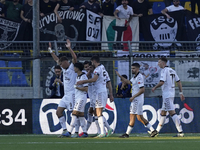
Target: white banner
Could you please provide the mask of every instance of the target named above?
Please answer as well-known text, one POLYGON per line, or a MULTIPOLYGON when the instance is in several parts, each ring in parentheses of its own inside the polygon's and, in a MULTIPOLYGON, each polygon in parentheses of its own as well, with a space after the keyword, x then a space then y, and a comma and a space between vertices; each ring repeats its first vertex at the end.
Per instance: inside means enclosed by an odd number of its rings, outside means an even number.
POLYGON ((176 52, 176 57, 182 57, 191 58, 191 60, 185 60, 175 61, 175 69, 177 73, 180 78, 180 80, 184 82, 185 85, 198 85, 200 84, 199 80, 200 82, 199 72, 200 74, 200 64, 199 60, 192 60, 191 56, 192 57, 195 58, 199 58, 200 54, 199 52, 193 52, 195 53, 189 52, 176 52))
POLYGON ((101 39, 101 16, 99 16, 99 15, 88 10, 87 11, 87 20, 86 35, 86 40, 91 41, 100 41, 101 39))

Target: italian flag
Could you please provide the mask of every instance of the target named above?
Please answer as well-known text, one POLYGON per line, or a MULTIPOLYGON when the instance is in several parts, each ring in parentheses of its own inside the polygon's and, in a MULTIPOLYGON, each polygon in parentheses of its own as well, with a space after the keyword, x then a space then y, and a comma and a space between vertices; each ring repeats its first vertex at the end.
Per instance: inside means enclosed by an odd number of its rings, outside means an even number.
MULTIPOLYGON (((131 21, 130 20, 130 25, 127 27, 125 27, 127 20, 125 19, 121 19, 119 20, 112 16, 103 16, 102 36, 102 41, 139 41, 139 21, 138 17, 133 17, 131 21), (122 33, 119 37, 118 29, 121 30, 122 33)), ((122 47, 119 47, 119 49, 117 49, 113 47, 113 43, 102 43, 102 49, 105 50, 119 50, 128 51, 128 45, 125 43, 122 44, 122 47)), ((130 45, 135 47, 137 45, 134 43, 130 43, 132 44, 130 45)))

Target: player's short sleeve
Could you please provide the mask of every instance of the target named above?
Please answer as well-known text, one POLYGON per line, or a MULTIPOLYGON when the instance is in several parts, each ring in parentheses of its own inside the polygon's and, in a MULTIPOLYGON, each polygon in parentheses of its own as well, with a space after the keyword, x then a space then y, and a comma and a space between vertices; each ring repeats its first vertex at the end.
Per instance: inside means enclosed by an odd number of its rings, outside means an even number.
POLYGON ((141 75, 137 77, 137 83, 139 87, 140 88, 144 87, 144 80, 142 75, 141 75))
POLYGON ((93 71, 94 75, 98 75, 99 76, 100 75, 100 71, 101 71, 99 67, 97 67, 96 69, 95 67, 94 73, 93 71))
POLYGON ((131 77, 130 82, 133 83, 133 78, 132 79, 131 77))
MULTIPOLYGON (((87 76, 86 75, 85 73, 83 76, 82 74, 82 79, 80 80, 88 80, 87 76)), ((88 87, 88 83, 84 83, 83 85, 84 87, 88 87)))
POLYGON ((161 72, 160 81, 164 81, 165 83, 166 79, 166 70, 162 69, 161 72))
POLYGON ((180 79, 176 72, 175 73, 175 80, 176 82, 180 81, 180 79))
POLYGON ((107 71, 106 72, 106 82, 109 82, 110 81, 110 77, 107 71))

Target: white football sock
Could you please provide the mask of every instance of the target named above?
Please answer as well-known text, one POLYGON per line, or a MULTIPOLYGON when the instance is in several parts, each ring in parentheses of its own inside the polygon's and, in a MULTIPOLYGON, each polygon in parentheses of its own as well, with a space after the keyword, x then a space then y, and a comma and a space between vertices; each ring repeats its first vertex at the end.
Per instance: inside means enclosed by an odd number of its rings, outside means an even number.
POLYGON ((103 115, 104 121, 104 125, 107 129, 107 131, 111 129, 111 128, 108 123, 105 117, 103 115))
POLYGON ((179 132, 183 132, 182 127, 182 126, 178 117, 177 114, 175 114, 171 117, 173 121, 174 122, 176 127, 178 131, 179 132))
POLYGON ((101 134, 105 134, 104 123, 104 121, 103 116, 99 116, 98 119, 99 127, 100 125, 101 134))
POLYGON ((75 126, 75 123, 76 125, 78 118, 77 120, 77 116, 73 115, 72 114, 72 119, 70 124, 68 132, 70 132, 70 134, 73 130, 75 126))
POLYGON ((127 128, 126 134, 128 134, 128 136, 131 132, 133 128, 132 126, 131 128, 130 124, 127 128))
POLYGON ((159 133, 162 128, 165 122, 166 118, 166 116, 161 116, 160 119, 159 123, 156 130, 157 130, 159 133))
POLYGON ((95 117, 95 122, 97 129, 97 133, 100 134, 101 133, 100 128, 98 121, 98 117, 96 115, 95 117))
POLYGON ((66 127, 66 121, 64 116, 63 116, 59 118, 59 123, 60 121, 61 126, 63 129, 64 130, 68 129, 66 127))
POLYGON ((79 117, 81 127, 84 133, 87 133, 87 129, 86 124, 85 117, 79 117))
POLYGON ((80 123, 80 119, 79 121, 78 117, 75 125, 75 131, 76 133, 79 132, 80 123))
POLYGON ((154 129, 150 123, 148 123, 145 127, 149 129, 151 132, 155 130, 154 129))
POLYGON ((91 125, 91 124, 93 121, 93 115, 89 113, 88 112, 87 125, 87 131, 91 125))

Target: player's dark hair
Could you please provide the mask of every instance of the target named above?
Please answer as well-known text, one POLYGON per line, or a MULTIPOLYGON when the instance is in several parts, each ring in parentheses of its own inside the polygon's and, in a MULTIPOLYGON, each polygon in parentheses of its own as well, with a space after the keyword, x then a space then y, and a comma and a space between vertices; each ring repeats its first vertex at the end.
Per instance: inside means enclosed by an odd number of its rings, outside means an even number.
POLYGON ((99 56, 95 55, 94 56, 93 55, 91 59, 92 61, 95 60, 98 64, 100 61, 100 60, 99 56))
POLYGON ((85 65, 91 63, 88 61, 86 61, 82 64, 85 65))
POLYGON ((55 69, 59 69, 62 70, 60 66, 61 65, 57 65, 53 68, 55 69))
POLYGON ((74 64, 74 67, 78 68, 81 72, 84 68, 84 67, 83 63, 78 62, 74 64))
POLYGON ((133 63, 132 66, 134 66, 138 68, 140 68, 140 67, 139 63, 133 63))
POLYGON ((162 57, 160 58, 159 59, 159 60, 164 61, 166 64, 168 60, 166 59, 168 58, 162 57))
POLYGON ((67 61, 68 61, 68 58, 66 56, 62 56, 59 60, 60 62, 67 61))
POLYGON ((126 80, 128 78, 127 75, 123 74, 122 77, 124 77, 126 80))

